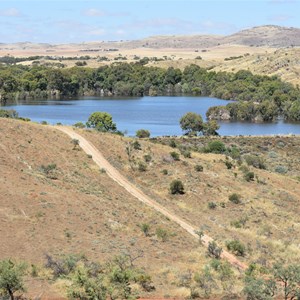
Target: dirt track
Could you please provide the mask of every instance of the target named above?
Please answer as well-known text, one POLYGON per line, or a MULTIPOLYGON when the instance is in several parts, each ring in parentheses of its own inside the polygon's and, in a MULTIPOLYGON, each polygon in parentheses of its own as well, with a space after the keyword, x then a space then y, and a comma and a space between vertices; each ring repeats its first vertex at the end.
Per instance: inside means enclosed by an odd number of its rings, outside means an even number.
MULTIPOLYGON (((179 225, 195 238, 199 239, 199 236, 195 232, 196 228, 169 211, 146 195, 140 190, 126 179, 123 175, 108 162, 97 148, 83 137, 74 131, 72 128, 60 126, 55 127, 69 136, 73 139, 77 139, 81 148, 89 155, 91 155, 95 163, 101 168, 105 169, 108 176, 115 181, 132 195, 140 201, 153 208, 179 225)), ((221 256, 223 258, 227 260, 234 266, 242 270, 246 270, 247 265, 237 259, 235 256, 228 252, 223 250, 221 256)), ((208 246, 209 242, 213 241, 213 238, 207 235, 202 236, 202 241, 205 246, 208 246)))

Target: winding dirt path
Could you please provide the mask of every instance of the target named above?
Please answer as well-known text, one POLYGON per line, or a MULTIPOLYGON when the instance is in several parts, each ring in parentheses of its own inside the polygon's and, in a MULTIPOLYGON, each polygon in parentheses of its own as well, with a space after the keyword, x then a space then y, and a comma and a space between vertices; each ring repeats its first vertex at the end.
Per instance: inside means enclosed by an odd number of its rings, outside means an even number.
MULTIPOLYGON (((199 239, 199 236, 195 232, 196 228, 191 225, 174 214, 170 212, 165 208, 145 194, 135 186, 131 183, 116 169, 108 162, 97 148, 83 137, 77 133, 71 128, 67 127, 60 126, 58 127, 54 127, 58 130, 62 131, 73 139, 77 139, 81 148, 89 155, 91 155, 93 160, 100 168, 104 168, 108 176, 115 181, 132 195, 145 204, 151 207, 179 225, 195 238, 199 239)), ((241 270, 245 270, 247 267, 247 265, 240 261, 233 255, 227 251, 223 250, 221 256, 222 258, 227 260, 231 264, 241 270)), ((207 235, 203 235, 202 239, 202 243, 207 247, 210 242, 214 239, 207 235)))

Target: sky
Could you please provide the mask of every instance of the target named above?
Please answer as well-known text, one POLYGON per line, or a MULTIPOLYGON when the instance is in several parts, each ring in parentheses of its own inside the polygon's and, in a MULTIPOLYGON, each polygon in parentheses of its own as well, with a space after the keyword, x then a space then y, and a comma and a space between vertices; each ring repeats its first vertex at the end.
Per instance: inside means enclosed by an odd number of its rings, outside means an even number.
POLYGON ((84 0, 54 0, 50 1, 38 0, 27 1, 23 0, 0 0, 0 43, 31 42, 51 43, 55 44, 64 43, 76 43, 96 41, 132 40, 157 35, 182 35, 207 34, 228 35, 244 29, 267 24, 300 28, 300 0, 199 0, 100 0, 96 1, 84 0))

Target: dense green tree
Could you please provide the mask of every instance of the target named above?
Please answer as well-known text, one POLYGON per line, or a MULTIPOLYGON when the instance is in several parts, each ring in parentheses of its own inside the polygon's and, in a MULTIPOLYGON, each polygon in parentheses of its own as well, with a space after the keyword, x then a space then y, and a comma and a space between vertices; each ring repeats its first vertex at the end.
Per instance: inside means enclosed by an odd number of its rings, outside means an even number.
POLYGON ((95 112, 90 115, 88 120, 87 123, 87 127, 92 128, 94 128, 100 131, 108 132, 112 132, 116 131, 116 124, 113 122, 112 117, 109 113, 105 112, 95 112))
POLYGON ((183 131, 184 131, 189 135, 196 135, 202 132, 204 125, 201 115, 191 112, 187 112, 180 120, 180 125, 183 131))
POLYGON ((25 289, 23 279, 25 275, 26 269, 26 265, 23 263, 18 263, 13 261, 9 259, 1 261, 0 262, 0 295, 5 296, 9 296, 11 300, 14 300, 14 294, 17 292, 26 290, 25 289))
POLYGON ((150 131, 145 129, 141 129, 136 131, 136 136, 139 138, 149 138, 150 136, 150 131))

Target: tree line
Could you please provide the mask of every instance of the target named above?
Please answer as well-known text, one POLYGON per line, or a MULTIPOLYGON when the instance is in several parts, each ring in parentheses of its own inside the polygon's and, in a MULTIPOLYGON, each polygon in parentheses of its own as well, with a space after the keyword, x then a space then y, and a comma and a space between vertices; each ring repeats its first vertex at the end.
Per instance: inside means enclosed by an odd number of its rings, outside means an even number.
POLYGON ((209 71, 196 65, 189 65, 182 71, 171 66, 167 69, 144 66, 141 62, 129 63, 118 62, 110 65, 97 68, 77 67, 62 69, 40 66, 4 65, 0 66, 0 104, 16 99, 40 99, 82 96, 148 96, 171 95, 188 95, 207 96, 236 101, 223 107, 214 107, 208 111, 208 119, 222 119, 256 121, 272 121, 280 116, 287 120, 296 121, 300 120, 300 93, 299 86, 295 87, 288 83, 282 81, 276 76, 271 77, 251 74, 251 72, 242 70, 236 73, 219 72, 209 71))

